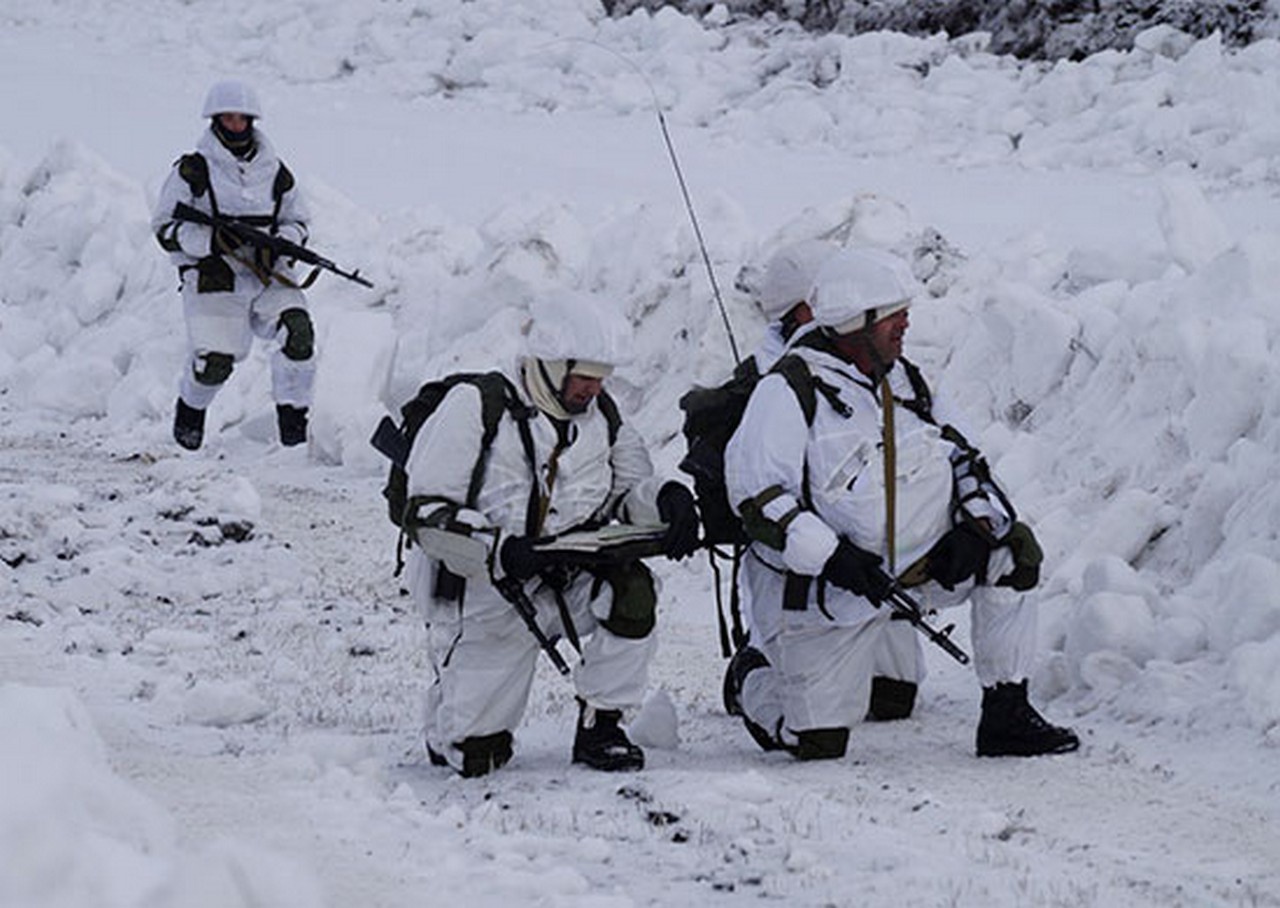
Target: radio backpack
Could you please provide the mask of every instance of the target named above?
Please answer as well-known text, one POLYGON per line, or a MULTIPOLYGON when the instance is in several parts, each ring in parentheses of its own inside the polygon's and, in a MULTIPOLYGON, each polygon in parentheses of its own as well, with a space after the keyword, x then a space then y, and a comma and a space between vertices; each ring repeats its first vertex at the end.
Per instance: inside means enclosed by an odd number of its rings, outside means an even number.
MULTIPOLYGON (((716 579, 719 624, 722 653, 726 656, 744 643, 746 635, 742 627, 737 584, 737 574, 742 550, 750 541, 741 521, 729 502, 724 473, 724 450, 739 425, 751 394, 762 377, 753 356, 738 364, 729 380, 715 387, 695 387, 681 397, 679 404, 685 415, 682 428, 688 450, 678 467, 692 477, 702 526, 703 541, 707 545, 716 579), (730 597, 731 632, 725 621, 718 567, 715 559, 718 554, 731 560, 730 597), (716 546, 730 546, 733 552, 725 557, 716 546)), ((802 358, 788 354, 770 370, 782 374, 797 396, 807 423, 811 423, 816 407, 817 382, 802 358)))

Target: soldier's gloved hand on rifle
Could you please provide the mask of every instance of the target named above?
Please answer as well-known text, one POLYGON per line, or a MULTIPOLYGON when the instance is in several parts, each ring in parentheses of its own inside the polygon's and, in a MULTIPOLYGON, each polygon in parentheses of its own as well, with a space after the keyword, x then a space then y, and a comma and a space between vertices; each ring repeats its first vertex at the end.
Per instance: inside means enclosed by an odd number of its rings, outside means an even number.
POLYGON ((527 536, 510 536, 502 543, 499 553, 500 564, 505 575, 521 582, 528 580, 550 566, 552 561, 546 556, 533 548, 534 539, 527 536))
POLYGON ((958 584, 974 577, 980 583, 985 581, 987 564, 992 543, 976 529, 963 523, 952 528, 932 547, 926 556, 927 575, 948 590, 953 590, 958 584))
POLYGON ((657 507, 661 520, 669 526, 662 540, 663 553, 670 559, 675 560, 687 557, 696 551, 698 544, 699 521, 693 494, 680 482, 668 481, 660 488, 657 498, 657 507))
POLYGON ((893 578, 881 567, 883 560, 880 556, 862 549, 845 539, 840 539, 836 549, 826 562, 821 576, 831 583, 865 598, 878 608, 888 596, 893 586, 893 578))

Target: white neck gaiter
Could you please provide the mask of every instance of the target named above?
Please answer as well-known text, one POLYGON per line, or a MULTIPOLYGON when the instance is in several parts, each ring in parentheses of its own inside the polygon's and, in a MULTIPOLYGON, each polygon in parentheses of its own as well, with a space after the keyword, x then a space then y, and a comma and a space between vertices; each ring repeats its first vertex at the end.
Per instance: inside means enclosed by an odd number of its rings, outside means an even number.
POLYGON ((524 384, 534 405, 540 410, 554 419, 567 422, 571 417, 560 402, 558 396, 558 390, 564 379, 567 369, 567 362, 563 360, 543 360, 533 357, 527 357, 522 360, 521 368, 524 384))

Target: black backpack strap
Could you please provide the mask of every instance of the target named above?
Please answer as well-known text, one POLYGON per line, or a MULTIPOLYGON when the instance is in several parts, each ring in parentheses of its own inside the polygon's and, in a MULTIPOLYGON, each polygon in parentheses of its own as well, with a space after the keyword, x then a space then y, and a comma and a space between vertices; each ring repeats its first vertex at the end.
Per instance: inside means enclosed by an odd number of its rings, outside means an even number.
POLYGON ((295 187, 296 181, 291 171, 284 163, 280 162, 273 184, 272 192, 273 200, 273 209, 271 217, 271 226, 273 230, 276 228, 284 196, 295 187))
POLYGON ((614 399, 602 388, 596 399, 598 408, 606 420, 608 428, 608 435, 610 447, 616 443, 622 421, 620 413, 614 399))
POLYGON ((937 424, 932 412, 933 398, 932 393, 918 367, 904 357, 899 356, 898 361, 902 366, 912 388, 914 400, 902 402, 902 406, 910 410, 921 419, 933 425, 937 424))

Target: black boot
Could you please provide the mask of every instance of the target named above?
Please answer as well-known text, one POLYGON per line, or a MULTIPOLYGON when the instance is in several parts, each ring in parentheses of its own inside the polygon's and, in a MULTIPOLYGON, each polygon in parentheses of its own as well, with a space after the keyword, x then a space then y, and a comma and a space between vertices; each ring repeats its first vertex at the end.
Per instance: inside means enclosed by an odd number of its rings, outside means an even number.
POLYGON ((804 761, 835 759, 842 758, 846 753, 850 732, 849 728, 826 728, 801 731, 796 734, 798 744, 788 748, 797 759, 804 761))
POLYGON ((196 450, 201 447, 203 439, 205 419, 205 410, 190 407, 179 396, 176 406, 173 428, 173 434, 176 441, 181 447, 190 450, 196 450))
POLYGON ((644 763, 644 754, 641 748, 632 743, 619 725, 622 713, 617 710, 600 710, 587 706, 585 702, 578 698, 579 716, 573 749, 572 762, 581 763, 598 770, 611 772, 643 769, 644 763))
MULTIPOLYGON (((463 763, 460 773, 464 778, 473 778, 483 776, 505 765, 509 762, 513 754, 511 733, 506 730, 487 735, 469 737, 456 745, 463 755, 463 763)), ((443 756, 428 750, 434 764, 437 759, 444 760, 443 756)))
POLYGON ((872 680, 869 708, 866 718, 870 721, 894 721, 908 718, 912 713, 918 686, 913 682, 890 678, 886 676, 875 676, 872 680))
POLYGON ((1020 682, 1003 682, 983 690, 982 710, 976 738, 977 756, 1030 756, 1071 752, 1079 748, 1079 738, 1072 729, 1055 726, 1046 721, 1029 703, 1027 697, 1027 683, 1025 679, 1020 682))
POLYGON ((308 423, 308 409, 295 407, 285 404, 279 404, 276 409, 281 444, 285 446, 294 446, 305 443, 308 423))

